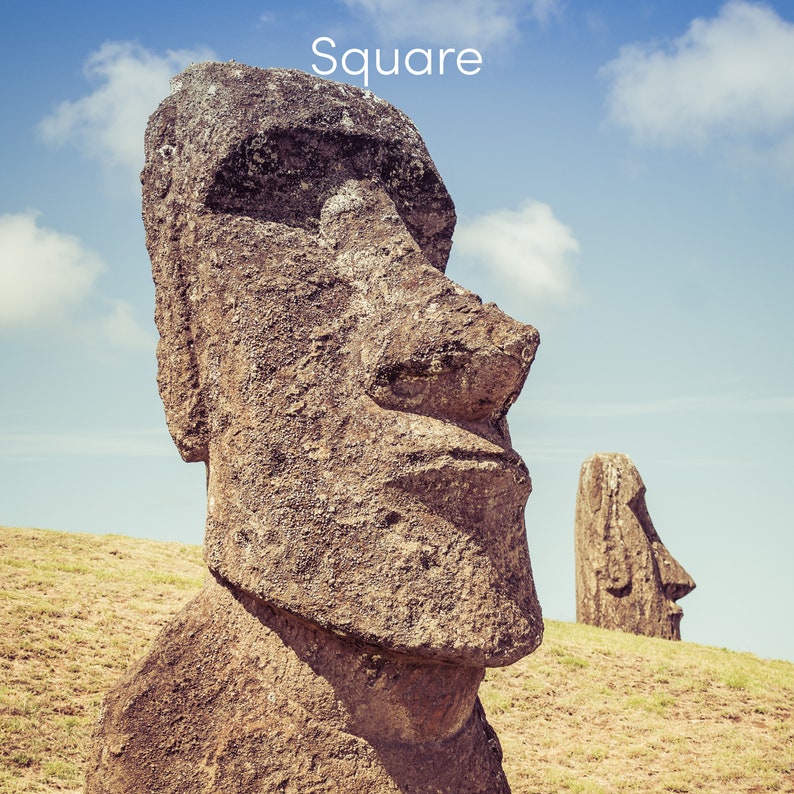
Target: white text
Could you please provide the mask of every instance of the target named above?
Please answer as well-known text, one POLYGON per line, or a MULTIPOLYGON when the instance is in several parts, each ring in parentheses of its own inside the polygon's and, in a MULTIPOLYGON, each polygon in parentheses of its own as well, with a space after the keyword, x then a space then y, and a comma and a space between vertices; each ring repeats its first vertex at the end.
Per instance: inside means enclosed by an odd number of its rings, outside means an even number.
MULTIPOLYGON (((472 48, 465 48, 456 53, 454 48, 438 49, 437 57, 432 49, 413 48, 402 57, 399 49, 394 49, 391 57, 382 55, 380 49, 374 49, 374 67, 378 74, 385 76, 398 75, 401 65, 409 75, 434 75, 434 65, 438 74, 444 76, 448 58, 460 74, 468 76, 474 75, 481 71, 483 60, 480 52, 472 48)), ((363 76, 364 87, 369 85, 371 61, 369 49, 351 48, 343 52, 339 62, 334 55, 320 49, 320 45, 326 45, 333 51, 336 47, 335 41, 328 36, 316 38, 312 45, 312 53, 330 62, 325 70, 313 62, 312 68, 317 75, 326 76, 334 74, 339 64, 345 73, 352 76, 363 76)))

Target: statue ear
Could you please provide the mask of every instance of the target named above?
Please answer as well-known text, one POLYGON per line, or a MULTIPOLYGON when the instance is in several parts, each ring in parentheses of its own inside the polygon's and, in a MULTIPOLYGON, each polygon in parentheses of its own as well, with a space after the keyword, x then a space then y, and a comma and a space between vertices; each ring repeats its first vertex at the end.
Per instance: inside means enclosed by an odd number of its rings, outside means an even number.
MULTIPOLYGON (((607 498, 608 504, 608 525, 605 531, 608 579, 606 583, 607 589, 614 595, 620 597, 630 593, 632 582, 632 567, 629 561, 631 551, 634 546, 631 539, 636 519, 628 504, 637 487, 635 480, 639 477, 630 459, 624 455, 615 455, 606 463, 604 476, 610 492, 607 498), (627 527, 627 521, 633 525, 627 527)), ((639 480, 639 486, 644 492, 644 487, 639 480)))
POLYGON ((167 423, 173 439, 183 459, 189 462, 208 461, 208 415, 201 388, 194 325, 189 296, 195 276, 181 257, 178 220, 185 217, 185 208, 179 205, 178 191, 171 188, 180 155, 175 130, 177 121, 176 104, 173 97, 167 97, 148 121, 145 140, 146 162, 141 175, 143 218, 156 292, 155 320, 160 336, 157 350, 159 391, 164 404, 167 423))
POLYGON ((187 318, 179 317, 176 311, 167 321, 158 320, 161 336, 157 349, 158 371, 157 379, 160 395, 164 405, 167 424, 175 444, 185 462, 209 461, 208 449, 209 437, 206 407, 199 379, 195 348, 187 318))
POLYGON ((624 539, 623 512, 618 501, 621 495, 621 466, 609 456, 596 454, 583 463, 580 479, 580 499, 583 506, 587 505, 588 524, 587 537, 583 537, 580 542, 587 547, 582 550, 590 560, 591 565, 603 587, 616 596, 624 595, 631 584, 631 571, 627 560, 628 550, 624 539))

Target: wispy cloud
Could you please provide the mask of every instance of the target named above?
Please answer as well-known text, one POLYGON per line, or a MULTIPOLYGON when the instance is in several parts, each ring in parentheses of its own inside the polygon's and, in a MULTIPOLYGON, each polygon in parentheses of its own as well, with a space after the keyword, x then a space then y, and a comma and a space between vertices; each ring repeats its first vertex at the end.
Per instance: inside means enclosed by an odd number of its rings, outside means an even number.
POLYGON ((569 300, 573 294, 570 260, 579 250, 579 245, 570 228, 557 219, 548 204, 528 199, 518 210, 502 209, 459 223, 454 238, 455 254, 465 260, 474 261, 529 301, 541 300, 563 302, 569 300))
POLYGON ((427 44, 451 45, 456 44, 483 48, 507 42, 517 37, 520 22, 527 18, 543 25, 560 12, 562 0, 343 0, 351 10, 364 12, 372 21, 379 33, 386 39, 399 41, 414 38, 418 47, 427 44))
POLYGON ((141 327, 134 315, 131 305, 125 301, 116 299, 111 301, 111 311, 99 321, 99 334, 113 347, 130 350, 153 350, 156 340, 153 330, 148 331, 141 327))
POLYGON ((56 146, 68 144, 76 146, 85 156, 99 161, 106 170, 123 173, 134 186, 143 163, 143 136, 148 117, 169 92, 169 81, 172 76, 191 63, 212 59, 212 51, 203 49, 194 51, 182 50, 168 51, 163 55, 156 55, 135 42, 107 42, 87 58, 84 68, 85 77, 96 86, 93 92, 75 101, 64 101, 40 123, 39 130, 46 142, 56 146))
POLYGON ((730 397, 720 396, 685 396, 660 400, 629 402, 608 402, 598 403, 529 399, 522 400, 514 407, 513 412, 537 416, 590 419, 639 416, 694 414, 724 415, 747 414, 794 414, 794 397, 753 398, 730 397))
POLYGON ((145 330, 135 319, 132 308, 126 301, 104 298, 98 286, 99 277, 109 269, 100 255, 85 245, 78 237, 50 229, 40 224, 38 212, 29 211, 20 213, 0 215, 0 331, 62 328, 68 325, 117 349, 136 350, 151 350, 155 340, 154 332, 145 330), (98 304, 91 313, 85 310, 93 301, 98 304))
POLYGON ((609 81, 608 110, 611 120, 629 130, 637 144, 700 149, 716 143, 722 151, 788 168, 794 176, 794 91, 794 25, 781 18, 771 6, 735 0, 725 4, 714 18, 693 20, 685 34, 669 43, 634 44, 622 48, 618 57, 603 67, 600 74, 609 81))
POLYGON ((98 276, 106 267, 99 255, 83 245, 77 237, 42 227, 37 222, 37 212, 0 215, 0 328, 8 328, 47 324, 62 317, 68 310, 83 301, 93 289, 98 276))
POLYGON ((13 460, 36 460, 55 457, 158 457, 175 454, 175 450, 165 428, 142 430, 121 430, 117 429, 57 432, 0 432, 0 459, 13 460))

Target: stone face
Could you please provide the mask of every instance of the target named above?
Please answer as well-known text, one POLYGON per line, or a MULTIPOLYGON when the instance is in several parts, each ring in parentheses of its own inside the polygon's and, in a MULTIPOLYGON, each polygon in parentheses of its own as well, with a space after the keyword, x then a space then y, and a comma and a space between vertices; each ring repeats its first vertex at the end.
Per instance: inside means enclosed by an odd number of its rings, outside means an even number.
POLYGON ((619 453, 597 453, 584 462, 581 469, 576 505, 575 530, 577 621, 602 627, 679 641, 682 610, 675 602, 695 588, 695 582, 664 546, 654 528, 645 503, 645 486, 635 466, 627 456, 619 453))
POLYGON ((215 579, 163 634, 150 653, 109 697, 98 730, 86 792, 332 791, 507 792, 497 743, 475 696, 485 667, 508 664, 535 650, 542 637, 542 622, 529 562, 522 511, 531 488, 527 467, 511 447, 505 416, 525 381, 538 344, 536 329, 516 322, 443 276, 455 220, 453 204, 414 125, 406 116, 368 92, 291 71, 207 62, 183 71, 148 125, 143 183, 143 214, 156 289, 158 381, 171 434, 184 459, 207 464, 208 499, 204 557, 215 579))

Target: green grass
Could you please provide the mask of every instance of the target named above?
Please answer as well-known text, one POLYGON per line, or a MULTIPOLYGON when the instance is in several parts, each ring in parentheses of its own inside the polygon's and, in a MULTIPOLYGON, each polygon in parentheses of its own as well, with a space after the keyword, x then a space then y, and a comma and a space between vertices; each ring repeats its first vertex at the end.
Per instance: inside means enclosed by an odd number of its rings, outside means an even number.
MULTIPOLYGON (((508 668, 489 671, 480 693, 505 750, 505 767, 515 794, 577 792, 584 794, 703 792, 726 794, 794 791, 794 664, 685 643, 675 643, 549 620, 543 646, 533 655, 508 668)), ((142 654, 161 626, 193 595, 206 575, 199 548, 114 536, 79 535, 38 530, 0 528, 0 794, 80 791, 88 737, 104 693, 131 662, 142 654)))

